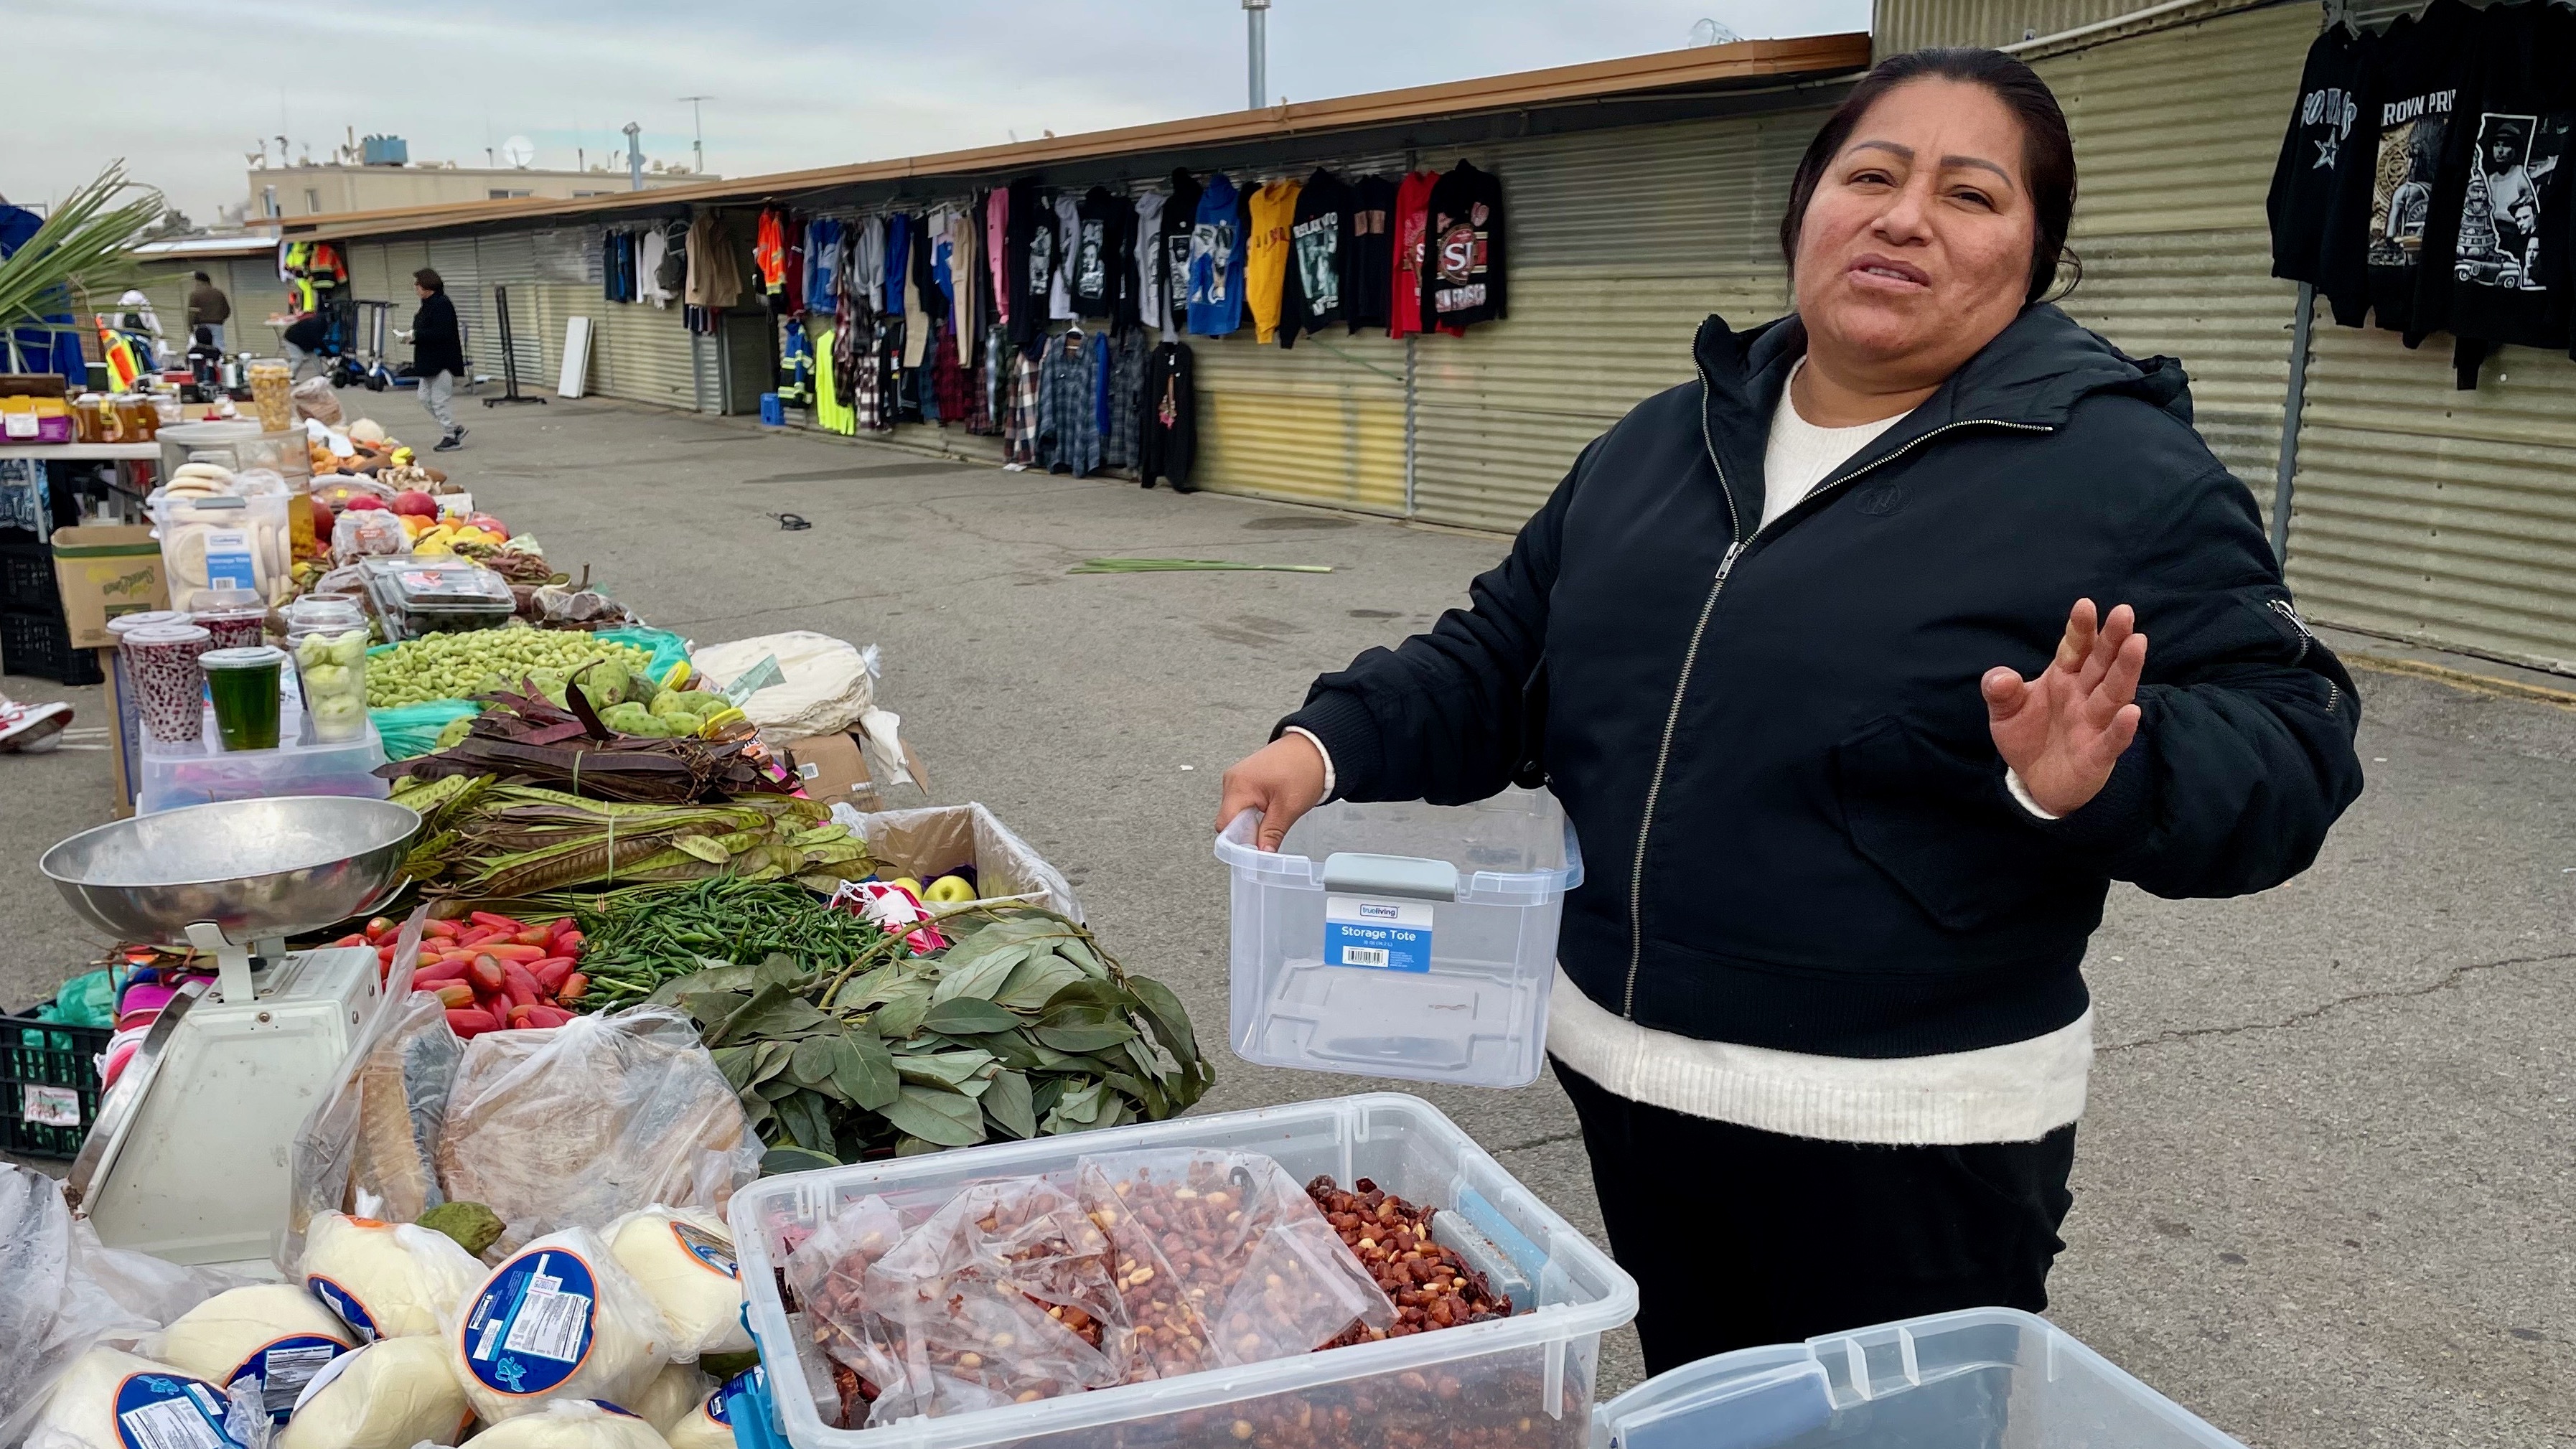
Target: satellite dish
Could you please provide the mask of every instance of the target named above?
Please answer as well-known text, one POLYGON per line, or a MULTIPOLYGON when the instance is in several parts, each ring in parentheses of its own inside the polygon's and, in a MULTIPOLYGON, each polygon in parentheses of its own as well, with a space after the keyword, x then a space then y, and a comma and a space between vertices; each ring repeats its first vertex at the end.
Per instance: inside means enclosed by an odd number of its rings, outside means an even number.
POLYGON ((1703 18, 1693 25, 1689 34, 1688 45, 1693 48, 1740 42, 1744 38, 1732 29, 1710 18, 1703 18))
POLYGON ((532 141, 523 135, 512 135, 503 144, 501 151, 503 158, 514 168, 525 169, 533 162, 536 152, 532 141))

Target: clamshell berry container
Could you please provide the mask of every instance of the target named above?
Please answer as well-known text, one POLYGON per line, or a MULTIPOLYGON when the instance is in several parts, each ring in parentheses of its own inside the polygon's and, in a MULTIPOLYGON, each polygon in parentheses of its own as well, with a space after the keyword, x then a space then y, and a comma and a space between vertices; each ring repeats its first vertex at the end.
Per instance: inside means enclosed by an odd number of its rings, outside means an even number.
POLYGON ((738 1190, 729 1207, 748 1315, 777 1405, 778 1427, 796 1449, 984 1449, 1004 1445, 1070 1449, 1278 1449, 1586 1449, 1601 1334, 1632 1319, 1638 1298, 1635 1281, 1514 1178, 1434 1106, 1404 1094, 1368 1094, 766 1177, 738 1190), (1083 1157, 1181 1146, 1267 1154, 1300 1183, 1325 1174, 1347 1187, 1362 1177, 1411 1202, 1435 1207, 1434 1232, 1514 1296, 1513 1316, 1340 1348, 940 1417, 911 1417, 870 1429, 831 1428, 840 1397, 803 1314, 787 1313, 776 1274, 786 1246, 873 1194, 916 1225, 974 1181, 1039 1174, 1070 1192, 1083 1157))

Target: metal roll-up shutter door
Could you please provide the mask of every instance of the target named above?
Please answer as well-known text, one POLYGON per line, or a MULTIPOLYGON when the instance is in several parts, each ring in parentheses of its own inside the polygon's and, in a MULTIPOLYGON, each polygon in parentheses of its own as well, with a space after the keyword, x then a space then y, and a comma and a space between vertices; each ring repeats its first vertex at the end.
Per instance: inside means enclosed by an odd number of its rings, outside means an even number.
POLYGON ((607 304, 593 342, 593 387, 605 396, 694 410, 698 403, 692 344, 680 307, 657 308, 648 304, 607 304))
POLYGON ((2295 287, 2271 277, 2265 197, 2318 13, 2309 7, 2284 6, 2191 23, 2033 63, 2068 115, 2079 167, 2079 196, 2070 243, 2083 261, 2083 280, 2061 303, 2067 312, 2134 356, 2165 354, 2180 358, 2190 380, 2195 425, 2221 461, 2253 490, 2258 506, 2269 512, 2279 448, 2295 287))
MULTIPOLYGON (((385 278, 383 293, 359 292, 361 299, 389 301, 388 326, 394 330, 408 330, 419 304, 415 273, 432 265, 428 244, 419 240, 393 240, 383 244, 385 278)), ((391 343, 395 356, 406 361, 410 355, 406 344, 391 343)))
POLYGON ((1258 344, 1250 325, 1229 338, 1188 338, 1194 359, 1198 441, 1195 477, 1204 488, 1398 516, 1404 514, 1404 348, 1380 335, 1326 333, 1301 339, 1291 350, 1258 344))
POLYGON ((540 322, 534 290, 538 277, 534 234, 526 230, 485 235, 475 239, 479 275, 493 321, 479 355, 487 359, 490 373, 503 378, 499 298, 505 289, 510 300, 509 336, 521 391, 533 391, 544 374, 540 322))
MULTIPOLYGON (((342 244, 350 275, 350 295, 354 300, 365 302, 392 300, 395 280, 385 243, 360 241, 342 244)), ((410 275, 406 272, 399 278, 407 294, 411 285, 410 275)))
MULTIPOLYGON (((1510 317, 1456 338, 1434 334, 1417 339, 1416 506, 1424 520, 1500 530, 1515 529, 1546 500, 1584 446, 1643 398, 1692 376, 1691 343, 1697 325, 1712 311, 1741 328, 1787 309, 1775 229, 1794 163, 1825 113, 1802 110, 1555 137, 1467 152, 1466 159, 1496 175, 1504 186, 1510 317)), ((1422 157, 1423 168, 1449 169, 1458 155, 1444 151, 1422 157)))
POLYGON ((232 312, 226 335, 229 351, 272 357, 282 356, 283 351, 279 328, 269 325, 269 317, 285 315, 290 304, 286 284, 278 278, 274 253, 233 259, 227 269, 207 268, 210 274, 219 278, 229 274, 232 312))
POLYGON ((494 333, 489 293, 482 281, 476 241, 471 237, 434 238, 426 242, 427 266, 439 273, 446 294, 457 314, 468 367, 477 376, 498 376, 497 343, 487 353, 486 338, 494 333))

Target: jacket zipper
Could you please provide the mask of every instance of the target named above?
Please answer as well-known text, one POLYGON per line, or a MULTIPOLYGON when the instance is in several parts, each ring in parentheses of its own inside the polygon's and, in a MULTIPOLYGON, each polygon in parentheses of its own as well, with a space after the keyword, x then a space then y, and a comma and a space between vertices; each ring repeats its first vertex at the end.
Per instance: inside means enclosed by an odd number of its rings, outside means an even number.
MULTIPOLYGON (((1742 531, 1740 516, 1708 428, 1707 409, 1709 385, 1704 366, 1696 368, 1703 392, 1701 415, 1703 447, 1717 475, 1730 518, 1730 531, 1738 536, 1722 556, 1685 651, 1643 806, 1631 876, 1631 953, 1620 1009, 1622 1019, 1633 1019, 1634 994, 1642 958, 1642 885, 1654 814, 1669 761, 1690 678, 1716 604, 1739 557, 1764 530, 1759 525, 1750 536, 1742 531)), ((1961 428, 1987 426, 2042 433, 2053 431, 2049 426, 1996 419, 1969 419, 1948 424, 1914 438, 1882 458, 1817 487, 1790 510, 1840 490, 1861 477, 1904 456, 1931 439, 1961 428)))
POLYGON ((2268 607, 2285 619, 2299 635, 2299 650, 2291 663, 2295 665, 2303 660, 2313 641, 2313 634, 2297 613, 2294 606, 2285 599, 2267 600, 2268 607))

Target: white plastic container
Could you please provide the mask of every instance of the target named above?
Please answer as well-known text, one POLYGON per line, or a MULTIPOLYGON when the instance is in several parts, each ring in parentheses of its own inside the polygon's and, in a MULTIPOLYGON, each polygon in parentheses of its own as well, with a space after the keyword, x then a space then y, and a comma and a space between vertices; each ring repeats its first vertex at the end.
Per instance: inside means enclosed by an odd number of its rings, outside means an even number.
POLYGON ((1708 1358, 1656 1377, 1594 1409, 1593 1449, 1916 1449, 1920 1446, 2009 1446, 2020 1449, 2245 1449, 2241 1443, 2188 1412, 2045 1320, 2018 1310, 1981 1307, 1708 1358))
MULTIPOLYGON (((223 751, 209 710, 200 741, 165 744, 146 736, 143 742, 137 808, 141 814, 221 801, 288 796, 330 795, 380 799, 390 796, 390 783, 372 773, 387 760, 372 721, 356 739, 317 743, 299 707, 291 716, 282 707, 281 740, 294 728, 296 740, 268 750, 223 751)), ((295 701, 297 686, 290 674, 284 685, 289 703, 295 701)))
POLYGON ((1583 879, 1576 836, 1552 794, 1514 789, 1465 808, 1406 803, 1324 805, 1297 820, 1275 854, 1254 848, 1260 815, 1241 813, 1215 841, 1216 856, 1233 870, 1230 1044, 1237 1055, 1255 1064, 1501 1088, 1528 1085, 1540 1074, 1563 896, 1583 879))
POLYGON ((1486 1449, 1585 1449, 1600 1334, 1634 1317, 1636 1282, 1514 1179, 1439 1110, 1410 1095, 1374 1094, 1153 1123, 764 1178, 736 1192, 729 1212, 749 1314, 786 1437, 798 1449, 982 1449, 1044 1437, 1050 1449, 1133 1449, 1266 1443, 1261 1426, 1350 1412, 1349 1428, 1298 1440, 1312 1449, 1378 1449, 1397 1428, 1437 1444, 1475 1440, 1486 1449), (816 1227, 835 1211, 874 1193, 916 1223, 971 1181, 1039 1172, 1071 1189, 1077 1160, 1089 1154, 1179 1146, 1266 1152, 1300 1182, 1329 1173, 1347 1188, 1362 1176, 1406 1199, 1445 1210, 1433 1221, 1477 1229, 1468 1257, 1492 1262, 1496 1288, 1514 1292, 1514 1317, 1261 1363, 936 1418, 914 1418, 866 1432, 826 1427, 838 1395, 801 1318, 786 1315, 774 1274, 786 1233, 816 1227))

